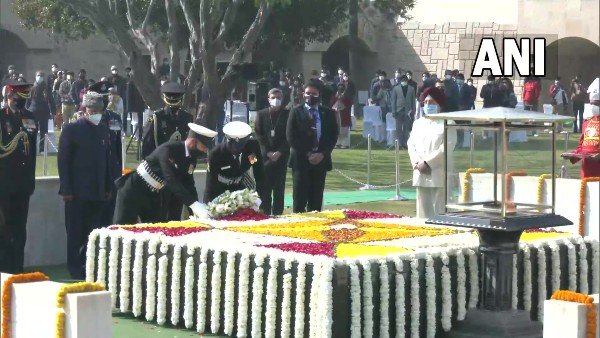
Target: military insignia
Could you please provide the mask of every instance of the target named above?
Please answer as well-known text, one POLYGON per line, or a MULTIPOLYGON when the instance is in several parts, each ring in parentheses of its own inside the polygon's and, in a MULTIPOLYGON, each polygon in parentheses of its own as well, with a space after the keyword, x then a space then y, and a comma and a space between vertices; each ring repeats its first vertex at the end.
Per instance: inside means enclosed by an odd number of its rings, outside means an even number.
POLYGON ((22 123, 25 128, 28 129, 37 129, 35 121, 31 119, 22 119, 22 123))
POLYGON ((193 174, 193 172, 195 168, 196 167, 192 164, 191 163, 188 170, 188 174, 193 174))
POLYGON ((181 141, 182 137, 181 133, 178 131, 176 131, 171 135, 170 140, 171 141, 181 141))
POLYGON ((255 155, 254 154, 250 154, 248 157, 248 159, 251 165, 255 164, 258 161, 255 155))
POLYGON ((154 115, 150 115, 147 120, 148 123, 153 123, 154 119, 154 115))
POLYGON ((161 126, 162 128, 166 128, 167 126, 166 121, 162 121, 161 126))

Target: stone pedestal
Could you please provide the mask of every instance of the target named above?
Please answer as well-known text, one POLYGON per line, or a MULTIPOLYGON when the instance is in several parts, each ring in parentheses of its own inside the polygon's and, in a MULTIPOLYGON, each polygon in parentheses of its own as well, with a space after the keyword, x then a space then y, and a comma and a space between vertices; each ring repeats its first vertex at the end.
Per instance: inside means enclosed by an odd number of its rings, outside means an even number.
MULTIPOLYGON (((588 310, 585 305, 578 303, 555 300, 546 300, 544 303, 544 319, 543 338, 561 338, 565 337, 580 338, 586 338, 587 328, 587 316, 588 310)), ((599 311, 598 294, 591 295, 594 299, 594 304, 596 308, 596 314, 599 311)), ((600 337, 600 330, 596 330, 596 337, 600 337)))
MULTIPOLYGON (((56 316, 57 312, 56 303, 56 297, 59 290, 64 284, 49 281, 13 284, 11 292, 11 338, 27 338, 31 337, 42 338, 55 338, 56 316)), ((108 291, 70 294, 65 297, 65 338, 108 338, 112 337, 111 299, 108 291)), ((1 273, 0 280, 0 286, 10 275, 1 273)), ((0 317, 0 321, 5 319, 0 317)))
MULTIPOLYGON (((542 338, 542 325, 538 322, 531 322, 529 311, 517 310, 495 311, 480 309, 472 309, 467 312, 466 319, 457 323, 450 332, 444 334, 443 337, 452 338, 542 338)), ((565 338, 570 336, 561 336, 565 338)))

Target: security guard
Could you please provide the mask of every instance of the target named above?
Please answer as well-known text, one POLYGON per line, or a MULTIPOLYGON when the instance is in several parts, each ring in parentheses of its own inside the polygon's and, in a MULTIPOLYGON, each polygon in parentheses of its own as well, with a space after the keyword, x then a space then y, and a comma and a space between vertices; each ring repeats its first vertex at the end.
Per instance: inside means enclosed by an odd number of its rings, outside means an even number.
POLYGON ((110 201, 112 188, 114 180, 110 160, 110 129, 102 122, 104 109, 103 96, 95 92, 87 92, 83 97, 82 103, 85 108, 85 113, 75 122, 65 125, 62 131, 59 144, 58 159, 58 166, 60 182, 60 188, 59 193, 65 202, 65 224, 67 232, 67 264, 71 276, 76 279, 81 279, 85 277, 85 258, 87 239, 92 230, 106 226, 106 215, 107 205, 110 201))
POLYGON ((26 100, 29 99, 31 84, 9 79, 6 83, 5 107, 0 110, 0 272, 19 273, 23 271, 24 251, 26 239, 26 227, 30 197, 35 187, 36 147, 36 139, 38 131, 33 113, 25 109, 26 100))
POLYGON ((226 191, 234 191, 246 189, 256 190, 261 198, 264 192, 265 178, 263 161, 260 146, 257 140, 250 135, 252 131, 250 125, 236 120, 225 125, 223 129, 226 138, 226 142, 221 143, 210 151, 205 190, 204 202, 208 203, 226 191), (254 179, 250 176, 250 168, 253 172, 254 179))
POLYGON ((185 87, 178 83, 165 83, 161 88, 163 100, 166 105, 163 109, 156 111, 148 118, 147 125, 143 138, 142 151, 143 158, 145 158, 151 153, 160 145, 168 141, 180 141, 185 138, 189 130, 188 123, 194 122, 191 114, 181 108, 185 91, 185 87))
POLYGON ((135 224, 139 218, 143 223, 161 222, 160 201, 160 191, 169 190, 186 205, 190 207, 195 215, 202 217, 206 217, 206 207, 198 201, 198 197, 193 178, 193 174, 199 154, 208 152, 207 146, 217 134, 216 132, 194 123, 189 123, 190 131, 185 141, 169 141, 156 148, 138 167, 135 171, 124 176, 117 180, 117 203, 113 220, 113 224, 135 224))

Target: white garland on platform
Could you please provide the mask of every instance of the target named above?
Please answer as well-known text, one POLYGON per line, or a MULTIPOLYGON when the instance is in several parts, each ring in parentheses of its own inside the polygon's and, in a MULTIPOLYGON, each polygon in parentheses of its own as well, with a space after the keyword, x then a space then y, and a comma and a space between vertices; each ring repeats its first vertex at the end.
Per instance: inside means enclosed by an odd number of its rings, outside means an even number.
POLYGON ((198 287, 197 288, 197 332, 201 333, 205 333, 206 323, 206 310, 207 298, 208 270, 207 260, 208 256, 208 249, 202 247, 200 250, 199 277, 197 283, 198 287))
POLYGON ((117 308, 118 292, 118 284, 117 286, 119 260, 120 240, 120 236, 111 236, 111 241, 108 265, 109 268, 108 273, 108 289, 111 294, 111 308, 116 311, 117 308))
POLYGON ((176 326, 179 322, 180 316, 180 300, 181 278, 181 252, 182 248, 180 244, 174 246, 172 269, 171 276, 172 274, 171 287, 171 323, 176 326))
POLYGON ((93 230, 88 239, 88 243, 86 253, 86 282, 94 282, 94 276, 96 259, 95 255, 96 247, 96 242, 99 236, 99 231, 93 230))
POLYGON ((319 330, 318 322, 319 320, 319 292, 320 290, 319 285, 319 281, 321 277, 322 265, 317 262, 313 265, 313 277, 311 283, 310 289, 309 312, 309 338, 318 338, 319 330))
POLYGON ((588 237, 586 241, 590 243, 592 251, 592 282, 591 293, 594 294, 598 293, 600 288, 600 282, 599 278, 600 270, 600 251, 599 244, 598 240, 593 239, 588 237))
POLYGON ((237 326, 237 337, 246 337, 248 328, 247 324, 248 318, 248 297, 249 293, 250 261, 250 256, 247 254, 242 254, 240 259, 239 276, 239 290, 237 304, 238 309, 237 326))
POLYGON ((281 329, 280 334, 281 338, 286 338, 290 337, 291 331, 291 303, 292 281, 292 274, 289 272, 292 268, 292 262, 288 260, 289 261, 285 261, 285 265, 284 267, 285 271, 283 276, 282 289, 283 292, 282 297, 281 329))
POLYGON ((587 295, 589 290, 588 285, 588 272, 587 251, 587 247, 585 242, 582 238, 578 238, 577 243, 579 246, 579 267, 580 275, 579 279, 580 283, 579 288, 579 292, 587 295))
POLYGON ((185 265, 184 294, 184 324, 187 329, 191 329, 194 324, 194 294, 193 294, 195 275, 194 264, 194 260, 195 248, 191 247, 187 247, 187 256, 185 265))
POLYGON ((100 283, 104 285, 107 285, 106 279, 107 271, 106 272, 107 264, 107 256, 106 243, 108 238, 108 234, 104 233, 100 235, 99 244, 98 265, 98 269, 96 282, 100 283))
POLYGON ((215 333, 219 331, 220 327, 221 311, 221 303, 222 271, 221 267, 222 253, 221 251, 213 251, 213 264, 211 278, 211 309, 210 311, 211 315, 210 324, 211 328, 211 332, 215 333))
POLYGON ((466 280, 465 259, 463 249, 459 249, 456 251, 457 269, 457 320, 461 321, 465 319, 467 310, 466 307, 466 280))
POLYGON ((420 324, 420 299, 419 293, 420 289, 419 280, 419 274, 418 270, 419 264, 419 259, 414 256, 413 255, 410 263, 411 269, 411 326, 410 326, 412 338, 419 338, 420 336, 419 328, 420 324))
POLYGON ((380 282, 380 293, 379 297, 380 301, 380 331, 379 338, 389 338, 389 299, 390 293, 389 278, 387 261, 383 260, 379 260, 380 282))
POLYGON ((350 326, 351 338, 361 338, 361 294, 360 277, 360 273, 356 263, 350 261, 349 265, 350 277, 350 283, 351 317, 350 326))
POLYGON ((135 248, 135 253, 133 267, 133 285, 132 289, 133 293, 133 297, 132 312, 135 317, 139 317, 142 313, 142 309, 143 299, 142 291, 143 265, 144 267, 143 257, 145 241, 137 238, 135 248))
POLYGON ((436 281, 435 276, 434 261, 432 255, 427 255, 426 260, 425 272, 426 288, 426 311, 427 325, 426 334, 428 338, 434 338, 436 333, 436 309, 437 311, 436 302, 436 281))
POLYGON ((169 262, 167 254, 168 252, 168 246, 166 243, 162 243, 160 249, 162 255, 158 261, 158 285, 156 299, 157 297, 157 322, 159 325, 163 325, 166 323, 167 311, 167 288, 168 268, 169 262))
POLYGON ((305 299, 306 277, 306 263, 302 263, 298 262, 298 268, 296 282, 295 309, 294 334, 295 337, 304 337, 305 311, 305 299))
POLYGON ((568 276, 569 282, 568 289, 572 291, 577 291, 577 267, 576 250, 574 245, 568 238, 563 241, 567 248, 568 268, 568 276))
POLYGON ((470 287, 469 302, 468 307, 469 309, 476 308, 478 303, 479 291, 479 273, 478 266, 479 266, 477 254, 474 250, 468 249, 467 253, 468 257, 469 265, 469 277, 470 281, 469 283, 470 287))
POLYGON ((441 255, 441 259, 443 264, 441 271, 442 295, 442 302, 441 319, 442 329, 447 332, 451 329, 452 323, 452 299, 451 280, 451 276, 449 268, 449 257, 447 253, 443 252, 441 255))
POLYGON ((367 261, 362 264, 363 270, 362 288, 363 288, 362 300, 363 310, 363 337, 373 337, 373 308, 374 310, 373 301, 373 293, 372 276, 370 263, 371 262, 367 261))
POLYGON ((561 273, 560 264, 560 249, 555 242, 550 242, 549 247, 551 251, 551 261, 552 265, 551 270, 551 294, 558 290, 560 290, 561 273))
POLYGON ((269 260, 269 264, 270 266, 267 277, 266 296, 265 327, 265 338, 271 338, 275 337, 276 333, 276 324, 277 302, 277 287, 278 289, 277 280, 278 268, 279 262, 278 258, 271 257, 269 260))
POLYGON ((332 338, 333 310, 333 270, 334 268, 332 260, 326 260, 323 264, 321 278, 319 281, 320 288, 318 305, 320 305, 320 316, 319 314, 320 331, 319 338, 332 338))
POLYGON ((399 258, 394 258, 395 271, 395 294, 396 324, 396 338, 404 338, 406 333, 405 330, 405 316, 406 312, 405 303, 405 286, 403 261, 399 258))
POLYGON ((234 324, 235 289, 235 270, 236 256, 234 252, 227 252, 227 263, 225 277, 225 289, 224 300, 225 304, 224 321, 224 333, 229 336, 233 334, 234 324))
POLYGON ((531 301, 532 291, 532 277, 531 256, 530 249, 528 245, 524 245, 522 248, 523 252, 523 269, 524 273, 523 277, 524 281, 523 286, 524 284, 523 297, 523 306, 526 311, 531 311, 532 299, 531 301))
POLYGON ((538 286, 538 320, 541 321, 543 320, 543 310, 544 302, 547 296, 546 283, 546 255, 544 246, 545 245, 541 244, 537 246, 538 272, 537 280, 538 286))
POLYGON ((253 274, 252 291, 251 332, 251 336, 259 338, 262 337, 262 305, 263 285, 264 271, 262 267, 264 260, 264 255, 258 255, 254 257, 256 268, 253 274))
POLYGON ((146 304, 145 317, 148 322, 154 319, 156 308, 156 299, 155 295, 156 289, 156 269, 157 261, 155 255, 151 255, 148 259, 147 273, 146 278, 146 284, 147 288, 146 297, 146 304))
POLYGON ((128 312, 130 303, 131 261, 132 238, 123 238, 123 248, 121 264, 121 269, 120 273, 121 279, 119 298, 120 311, 123 313, 128 312))
POLYGON ((512 298, 511 307, 516 310, 518 307, 518 273, 517 266, 518 256, 517 254, 513 254, 512 261, 512 298))

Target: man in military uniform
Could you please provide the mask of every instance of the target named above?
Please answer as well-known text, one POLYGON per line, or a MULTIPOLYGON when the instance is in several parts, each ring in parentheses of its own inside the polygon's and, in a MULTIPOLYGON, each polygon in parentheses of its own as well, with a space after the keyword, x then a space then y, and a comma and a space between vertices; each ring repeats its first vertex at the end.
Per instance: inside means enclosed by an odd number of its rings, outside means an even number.
POLYGON ((201 153, 206 153, 208 150, 207 146, 217 133, 207 128, 193 123, 189 123, 190 131, 185 141, 169 141, 156 148, 138 167, 135 171, 123 176, 117 180, 117 201, 115 213, 113 219, 113 224, 135 224, 139 218, 143 223, 149 223, 162 221, 160 199, 160 192, 167 189, 171 192, 186 205, 190 207, 193 213, 200 217, 206 216, 206 207, 198 201, 198 196, 194 183, 193 174, 197 159, 201 153))
POLYGON ((29 96, 31 84, 8 80, 6 84, 6 107, 0 110, 0 272, 19 273, 23 271, 24 251, 26 239, 26 227, 30 197, 35 187, 36 145, 37 129, 33 113, 25 109, 25 104, 29 96))
POLYGON ((262 199, 264 193, 265 177, 263 159, 261 155, 261 149, 257 140, 250 135, 252 131, 250 126, 244 122, 234 121, 225 125, 223 129, 226 138, 226 142, 221 143, 210 151, 208 165, 204 199, 206 204, 226 191, 231 192, 246 189, 256 190, 262 199), (250 176, 250 168, 253 172, 254 179, 250 176))

